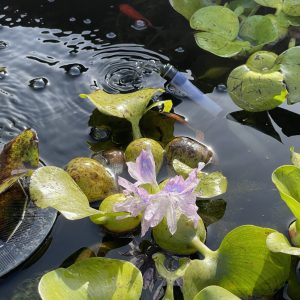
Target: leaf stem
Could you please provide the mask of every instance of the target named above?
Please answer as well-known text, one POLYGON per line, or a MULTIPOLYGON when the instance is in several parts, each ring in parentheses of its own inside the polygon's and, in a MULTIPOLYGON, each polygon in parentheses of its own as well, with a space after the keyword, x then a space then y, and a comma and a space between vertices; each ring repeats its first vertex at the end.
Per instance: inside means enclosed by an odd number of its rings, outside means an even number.
POLYGON ((209 257, 213 257, 215 255, 215 251, 213 251, 209 248, 196 236, 196 238, 195 236, 191 242, 191 243, 205 258, 209 257))
POLYGON ((173 287, 174 282, 172 281, 167 280, 167 285, 166 289, 165 294, 162 300, 174 300, 174 296, 173 287))
POLYGON ((140 119, 136 120, 138 121, 134 120, 130 120, 132 127, 132 131, 134 141, 136 139, 138 139, 142 137, 141 131, 140 133, 139 123, 140 119))

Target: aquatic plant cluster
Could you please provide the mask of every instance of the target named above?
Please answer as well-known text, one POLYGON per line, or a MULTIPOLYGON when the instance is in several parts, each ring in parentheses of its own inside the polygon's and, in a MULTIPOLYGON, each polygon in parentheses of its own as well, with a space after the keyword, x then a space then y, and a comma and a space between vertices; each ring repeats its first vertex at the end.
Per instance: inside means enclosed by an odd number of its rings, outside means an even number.
POLYGON ((235 104, 247 111, 256 112, 269 110, 274 108, 286 101, 289 105, 299 102, 299 85, 297 81, 299 74, 300 48, 296 46, 297 42, 293 29, 300 25, 300 1, 258 0, 209 1, 187 0, 169 0, 175 10, 184 16, 190 23, 191 28, 195 30, 195 41, 199 47, 217 56, 227 58, 233 58, 237 60, 243 60, 248 57, 246 63, 232 70, 227 81, 228 92, 235 104), (271 52, 273 47, 279 44, 287 50, 280 53, 271 52))
MULTIPOLYGON (((131 93, 121 94, 110 94, 99 89, 90 94, 80 94, 81 98, 89 100, 96 108, 88 122, 95 132, 106 133, 107 127, 112 130, 89 147, 96 153, 91 157, 75 157, 63 169, 55 166, 45 166, 40 163, 37 132, 28 128, 5 145, 0 155, 0 206, 8 206, 16 195, 10 192, 18 187, 40 209, 53 208, 68 220, 88 219, 115 236, 125 236, 132 232, 140 245, 131 251, 137 255, 132 262, 96 256, 90 251, 76 257, 73 264, 53 270, 43 275, 39 281, 38 292, 42 300, 65 299, 140 299, 147 278, 137 258, 142 251, 142 243, 150 243, 154 250, 150 258, 158 275, 164 280, 165 286, 163 300, 174 300, 174 286, 179 286, 185 300, 216 299, 238 299, 271 297, 284 288, 291 299, 300 299, 300 286, 296 273, 297 258, 300 254, 300 154, 291 149, 291 165, 281 166, 273 172, 272 179, 281 197, 296 218, 289 228, 289 239, 275 229, 249 225, 238 226, 224 237, 217 250, 212 250, 205 244, 208 226, 223 216, 213 216, 212 221, 203 218, 202 203, 213 199, 227 192, 227 179, 220 171, 206 172, 208 165, 213 164, 214 154, 207 146, 193 139, 181 136, 174 137, 174 120, 165 116, 181 117, 172 112, 173 102, 160 96, 166 92, 162 89, 146 88, 131 93), (167 267, 170 257, 177 262, 175 267, 167 267), (168 171, 160 181, 163 165, 168 171)), ((257 0, 253 1, 235 0, 222 5, 224 1, 172 0, 171 4, 176 10, 189 20, 192 28, 198 31, 195 35, 196 43, 203 49, 223 57, 249 57, 245 64, 232 71, 228 80, 228 90, 234 102, 246 111, 260 111, 272 109, 286 100, 291 104, 298 102, 299 86, 295 78, 299 73, 300 50, 291 40, 289 49, 278 55, 268 51, 260 51, 265 46, 270 46, 286 37, 290 27, 300 25, 300 5, 297 1, 257 0), (276 9, 276 14, 271 14, 265 7, 276 9)), ((0 209, 0 218, 4 223, 9 221, 8 209, 0 209)), ((0 68, 0 72, 5 72, 5 68, 0 68)))
MULTIPOLYGON (((251 296, 259 297, 270 296, 283 287, 291 274, 291 255, 300 255, 299 232, 299 182, 300 176, 299 155, 292 150, 292 166, 283 166, 274 172, 273 181, 278 188, 283 199, 294 213, 296 220, 291 226, 290 235, 295 247, 291 246, 284 235, 272 229, 248 225, 237 227, 226 235, 217 250, 213 251, 205 245, 206 227, 201 217, 201 207, 196 203, 221 195, 227 191, 227 179, 219 172, 207 173, 203 171, 206 165, 212 162, 213 152, 200 143, 187 137, 170 137, 167 144, 148 138, 140 137, 141 133, 138 120, 159 103, 166 106, 161 111, 170 111, 172 105, 169 100, 160 102, 155 96, 164 92, 160 89, 145 89, 132 93, 111 95, 101 91, 96 91, 89 95, 82 95, 96 105, 97 109, 107 117, 126 119, 131 123, 134 138, 126 147, 124 154, 120 150, 114 150, 118 156, 118 163, 127 161, 127 178, 119 175, 125 173, 118 168, 111 168, 101 159, 82 157, 72 159, 67 165, 65 170, 54 166, 39 166, 38 138, 35 131, 29 128, 5 145, 0 157, 1 167, 0 190, 3 197, 13 186, 21 184, 20 179, 24 177, 31 177, 28 192, 31 200, 40 208, 53 207, 69 220, 75 220, 89 217, 91 221, 102 226, 111 233, 124 234, 141 229, 140 237, 149 238, 149 230, 158 248, 152 257, 157 272, 166 282, 165 299, 174 299, 173 288, 179 278, 183 279, 182 292, 185 299, 217 299, 221 297, 235 299, 251 296), (169 167, 175 174, 158 183, 157 176, 165 158, 169 167), (171 270, 166 267, 167 253, 186 256, 178 259, 177 267, 171 270), (203 259, 189 259, 190 254, 199 253, 203 259), (92 208, 91 202, 101 200, 99 209, 92 208), (191 155, 197 148, 197 155, 191 155)), ((39 293, 42 299, 139 299, 143 288, 143 273, 131 262, 88 255, 78 260, 71 266, 54 270, 43 275, 39 283, 39 293)))

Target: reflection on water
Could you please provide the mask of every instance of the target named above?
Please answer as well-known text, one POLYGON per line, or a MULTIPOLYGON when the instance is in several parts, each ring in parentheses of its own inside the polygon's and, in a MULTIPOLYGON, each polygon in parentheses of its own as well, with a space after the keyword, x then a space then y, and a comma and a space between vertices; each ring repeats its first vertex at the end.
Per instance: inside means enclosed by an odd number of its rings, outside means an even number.
MULTIPOLYGON (((167 1, 133 0, 131 4, 156 26, 141 29, 141 24, 125 15, 119 9, 120 1, 86 1, 84 6, 81 1, 52 1, 32 0, 28 1, 12 0, 2 0, 0 6, 0 58, 0 67, 7 67, 7 73, 0 81, 0 143, 6 142, 25 128, 32 127, 38 131, 42 158, 49 164, 62 166, 76 156, 89 156, 91 153, 86 142, 90 139, 88 122, 94 107, 88 102, 78 97, 79 93, 88 93, 97 88, 103 88, 111 92, 127 92, 137 88, 152 86, 160 86, 164 83, 157 73, 150 70, 141 73, 138 68, 140 62, 169 62, 181 71, 189 73, 200 88, 207 91, 214 86, 225 82, 226 72, 221 75, 208 71, 217 66, 232 67, 230 60, 216 59, 196 47, 186 21, 171 9, 167 1)), ((277 166, 289 162, 289 146, 295 146, 296 150, 300 150, 299 133, 299 105, 274 109, 268 113, 251 114, 239 111, 226 94, 226 86, 221 85, 211 96, 224 110, 224 117, 212 119, 191 102, 177 102, 176 112, 188 117, 188 125, 177 122, 175 126, 175 135, 204 136, 204 142, 213 148, 217 158, 214 165, 207 167, 211 170, 220 170, 229 178, 229 191, 224 197, 226 210, 223 218, 208 227, 208 245, 215 249, 226 232, 241 224, 252 224, 274 227, 284 232, 291 219, 291 215, 271 183, 271 173, 277 166)), ((105 235, 103 229, 91 223, 88 219, 70 222, 59 216, 51 234, 52 241, 47 251, 33 264, 12 273, 0 280, 0 299, 9 299, 18 284, 60 265, 70 255, 80 248, 98 246, 105 235)), ((127 258, 121 254, 130 251, 130 247, 121 243, 120 247, 104 253, 109 257, 127 258)), ((103 133, 96 132, 94 137, 102 139, 103 133)))

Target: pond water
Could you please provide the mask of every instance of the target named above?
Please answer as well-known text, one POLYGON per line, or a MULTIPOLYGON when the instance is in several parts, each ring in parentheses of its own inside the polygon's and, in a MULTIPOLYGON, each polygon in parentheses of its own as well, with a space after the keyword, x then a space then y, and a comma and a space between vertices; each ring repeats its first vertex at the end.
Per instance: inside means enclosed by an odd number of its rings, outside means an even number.
MULTIPOLYGON (((251 114, 243 112, 232 103, 224 88, 226 72, 219 78, 203 77, 208 68, 221 66, 229 70, 237 63, 223 59, 218 59, 202 51, 195 45, 192 32, 183 18, 172 9, 167 1, 134 0, 129 3, 148 18, 154 26, 136 22, 119 11, 119 5, 123 1, 35 0, 22 1, 12 0, 2 0, 0 6, 0 66, 7 66, 7 74, 0 75, 0 142, 5 143, 25 128, 32 127, 38 131, 41 156, 47 164, 63 167, 69 160, 77 156, 88 156, 92 154, 86 141, 90 140, 88 121, 94 107, 86 101, 78 97, 79 93, 88 93, 99 87, 112 92, 132 90, 141 87, 162 85, 162 80, 155 74, 146 74, 141 78, 136 78, 136 62, 152 60, 168 62, 194 79, 194 83, 205 92, 211 92, 211 96, 224 110, 222 117, 210 118, 192 102, 182 102, 174 109, 177 113, 187 116, 192 127, 204 133, 204 142, 214 150, 216 158, 211 168, 222 171, 229 181, 228 191, 223 197, 227 204, 224 218, 208 227, 208 246, 215 249, 228 231, 241 224, 252 224, 274 228, 285 233, 292 216, 271 181, 271 173, 277 166, 289 163, 289 146, 300 149, 299 135, 300 105, 282 106, 268 113, 251 114)), ((18 291, 20 299, 27 299, 27 294, 21 290, 25 287, 28 293, 28 299, 36 299, 28 287, 34 284, 34 279, 48 270, 56 268, 68 257, 82 247, 98 248, 101 241, 111 239, 103 230, 88 220, 68 221, 59 216, 47 240, 35 255, 17 269, 0 279, 0 300, 11 299, 18 291)), ((132 258, 123 254, 129 251, 129 246, 125 245, 108 252, 107 257, 132 258)), ((195 137, 195 132, 185 125, 177 124, 175 134, 195 137)), ((143 292, 143 299, 153 299, 153 292, 143 292)), ((131 235, 124 239, 117 239, 121 245, 131 240, 131 235)))

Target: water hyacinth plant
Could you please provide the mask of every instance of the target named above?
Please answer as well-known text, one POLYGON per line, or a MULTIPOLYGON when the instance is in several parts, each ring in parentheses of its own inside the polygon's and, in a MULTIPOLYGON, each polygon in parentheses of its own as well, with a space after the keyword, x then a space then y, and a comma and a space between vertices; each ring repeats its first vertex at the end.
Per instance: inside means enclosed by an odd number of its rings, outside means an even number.
POLYGON ((150 149, 143 150, 135 162, 127 162, 129 175, 137 181, 133 184, 124 178, 119 177, 118 184, 125 188, 124 192, 127 198, 125 202, 115 205, 115 212, 129 212, 134 217, 143 212, 142 225, 142 236, 144 236, 148 229, 156 226, 166 217, 169 230, 172 235, 177 231, 177 214, 183 214, 194 222, 196 228, 200 217, 197 213, 198 208, 196 204, 196 200, 197 196, 195 190, 199 182, 196 172, 204 167, 204 163, 199 163, 198 169, 194 169, 185 180, 182 176, 176 176, 169 179, 162 189, 160 188, 156 180, 156 176, 154 159, 150 149), (141 187, 147 184, 146 188, 141 187))

